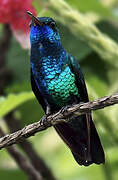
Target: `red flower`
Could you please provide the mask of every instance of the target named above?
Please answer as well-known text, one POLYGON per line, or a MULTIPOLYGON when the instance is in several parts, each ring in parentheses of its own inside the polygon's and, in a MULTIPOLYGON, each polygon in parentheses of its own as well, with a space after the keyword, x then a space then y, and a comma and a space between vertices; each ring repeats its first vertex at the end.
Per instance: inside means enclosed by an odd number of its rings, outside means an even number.
POLYGON ((10 24, 12 30, 23 30, 25 32, 29 30, 29 23, 31 19, 28 16, 26 12, 27 11, 31 11, 35 16, 36 14, 36 12, 33 6, 32 5, 32 1, 34 0, 0 0, 0 23, 6 23, 10 24))

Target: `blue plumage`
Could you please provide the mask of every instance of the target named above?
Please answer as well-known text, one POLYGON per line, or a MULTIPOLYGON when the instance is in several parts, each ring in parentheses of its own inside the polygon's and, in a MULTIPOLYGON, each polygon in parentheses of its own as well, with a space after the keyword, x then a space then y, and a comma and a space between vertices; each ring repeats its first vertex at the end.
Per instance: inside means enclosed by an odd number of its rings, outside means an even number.
MULTIPOLYGON (((31 48, 31 80, 32 88, 39 102, 43 108, 46 113, 53 113, 59 110, 64 106, 69 105, 76 103, 83 102, 88 102, 88 96, 82 72, 78 63, 74 58, 74 57, 68 54, 61 44, 59 32, 55 22, 52 18, 43 17, 39 18, 34 17, 31 13, 28 14, 32 17, 31 26, 30 36, 31 48)), ((99 164, 104 162, 104 153, 96 130, 94 125, 90 114, 86 114, 88 115, 83 115, 78 117, 74 117, 70 119, 68 123, 61 123, 54 126, 56 130, 65 142, 69 147, 73 154, 77 162, 81 165, 87 166, 93 163, 99 164)))

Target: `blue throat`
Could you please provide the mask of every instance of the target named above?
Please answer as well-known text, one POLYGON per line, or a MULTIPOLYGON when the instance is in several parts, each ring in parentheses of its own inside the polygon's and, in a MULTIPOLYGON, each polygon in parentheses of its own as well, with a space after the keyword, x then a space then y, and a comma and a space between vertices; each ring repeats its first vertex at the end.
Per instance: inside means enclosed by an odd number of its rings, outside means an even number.
POLYGON ((31 49, 31 59, 30 57, 31 64, 34 64, 34 66, 40 65, 44 62, 42 61, 46 61, 46 58, 48 62, 47 62, 49 65, 49 61, 51 66, 55 65, 55 63, 60 64, 63 60, 66 55, 66 52, 62 46, 61 42, 60 41, 54 42, 56 43, 51 43, 47 41, 42 43, 40 42, 39 42, 32 44, 31 49))
POLYGON ((54 31, 46 25, 42 26, 33 26, 32 25, 30 34, 31 50, 31 63, 35 62, 36 64, 39 63, 39 65, 44 58, 49 58, 52 64, 53 64, 53 59, 57 58, 55 59, 58 61, 60 61, 60 58, 65 50, 63 48, 61 43, 60 38, 58 31, 54 31))

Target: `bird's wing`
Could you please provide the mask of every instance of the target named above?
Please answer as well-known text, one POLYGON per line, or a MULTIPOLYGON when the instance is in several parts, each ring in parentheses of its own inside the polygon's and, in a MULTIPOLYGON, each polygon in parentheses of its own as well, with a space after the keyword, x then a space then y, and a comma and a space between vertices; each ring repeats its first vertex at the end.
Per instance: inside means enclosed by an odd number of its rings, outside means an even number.
MULTIPOLYGON (((88 159, 90 162, 92 161, 99 164, 100 163, 104 163, 104 152, 98 135, 96 129, 92 120, 91 113, 87 113, 89 114, 83 115, 81 117, 83 116, 83 123, 87 124, 86 125, 88 144, 87 142, 88 146, 88 159)), ((68 62, 71 70, 74 74, 75 76, 76 82, 75 82, 79 92, 81 99, 78 101, 83 102, 88 102, 89 100, 87 90, 84 79, 84 77, 80 68, 80 66, 78 62, 71 56, 69 54, 68 62)), ((77 158, 76 154, 73 154, 76 160, 78 160, 78 156, 77 158)))
POLYGON ((85 83, 84 77, 82 71, 81 71, 79 63, 74 59, 75 58, 69 55, 68 60, 69 66, 71 70, 75 76, 76 82, 75 82, 77 87, 79 91, 80 97, 80 101, 83 102, 87 102, 89 101, 88 96, 87 89, 85 83))
MULTIPOLYGON (((75 82, 77 87, 79 91, 80 98, 78 103, 81 102, 87 102, 89 101, 88 96, 87 90, 83 74, 80 67, 79 63, 75 60, 73 56, 69 55, 68 60, 71 71, 73 72, 75 76, 75 80, 76 80, 75 82)), ((88 158, 90 159, 89 155, 90 157, 90 121, 92 120, 90 112, 89 114, 86 114, 86 118, 83 119, 86 120, 87 129, 88 143, 87 141, 88 145, 88 158)))
POLYGON ((41 103, 41 105, 45 112, 46 112, 47 106, 47 105, 39 89, 36 84, 32 70, 32 67, 31 70, 31 83, 32 89, 39 103, 40 105, 41 103))

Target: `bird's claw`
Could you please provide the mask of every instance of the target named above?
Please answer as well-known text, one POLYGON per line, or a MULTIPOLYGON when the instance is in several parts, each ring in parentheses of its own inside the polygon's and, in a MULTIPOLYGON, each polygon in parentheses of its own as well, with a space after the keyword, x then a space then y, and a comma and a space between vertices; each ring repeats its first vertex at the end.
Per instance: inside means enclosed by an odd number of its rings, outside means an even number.
POLYGON ((47 121, 47 117, 48 115, 47 114, 43 116, 40 121, 40 125, 46 127, 47 121))
POLYGON ((72 106, 68 105, 66 106, 61 108, 61 113, 65 115, 66 114, 68 113, 68 108, 72 106))

